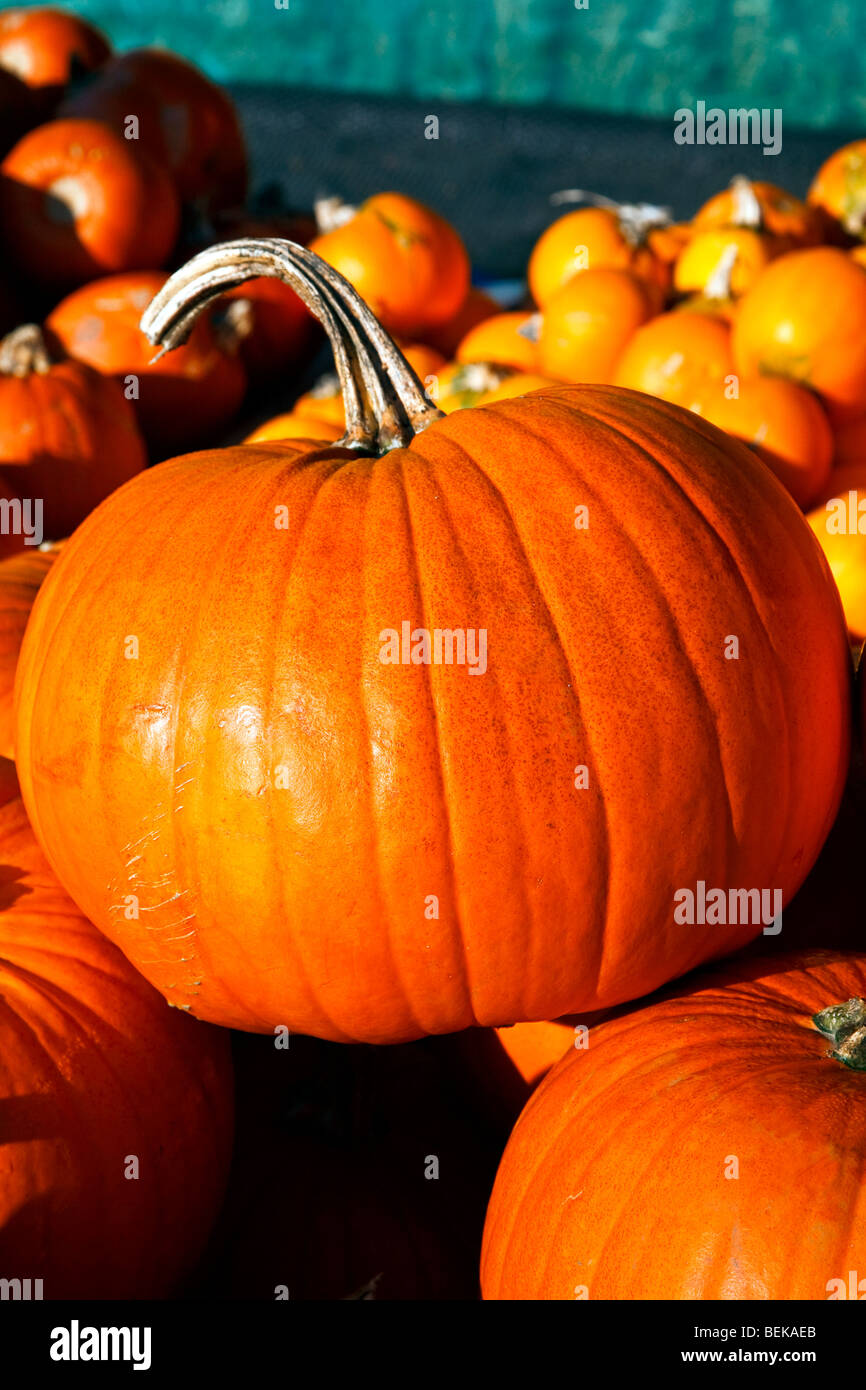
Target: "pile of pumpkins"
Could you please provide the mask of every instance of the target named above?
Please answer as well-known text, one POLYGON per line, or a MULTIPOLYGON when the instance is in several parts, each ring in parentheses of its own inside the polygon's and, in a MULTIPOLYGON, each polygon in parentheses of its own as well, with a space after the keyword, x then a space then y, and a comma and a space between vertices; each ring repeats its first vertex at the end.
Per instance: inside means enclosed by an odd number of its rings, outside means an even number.
POLYGON ((477 286, 456 229, 411 197, 380 192, 356 209, 328 199, 309 215, 246 205, 246 150, 231 99, 187 62, 160 49, 113 54, 104 36, 67 10, 0 11, 0 513, 0 1278, 41 1281, 44 1298, 453 1299, 819 1299, 851 1296, 851 1271, 866 1269, 866 960, 857 854, 866 824, 854 655, 866 628, 866 326, 866 140, 832 155, 803 201, 771 184, 738 179, 681 225, 657 209, 572 192, 528 261, 530 304, 506 312, 477 286), (303 388, 325 337, 336 373, 303 388), (276 388, 289 410, 263 411, 276 388))

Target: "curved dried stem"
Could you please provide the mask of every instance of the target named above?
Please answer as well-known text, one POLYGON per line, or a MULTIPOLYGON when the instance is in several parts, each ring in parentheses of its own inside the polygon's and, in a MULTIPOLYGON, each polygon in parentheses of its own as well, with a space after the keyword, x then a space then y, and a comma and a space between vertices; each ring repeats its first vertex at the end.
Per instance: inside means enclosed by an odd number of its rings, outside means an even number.
POLYGON ((550 203, 557 206, 574 203, 607 209, 616 213, 624 236, 634 246, 642 244, 651 228, 670 225, 672 218, 672 209, 649 203, 622 203, 603 195, 580 189, 565 189, 550 195, 550 203))
POLYGON ((730 186, 733 199, 733 211, 732 218, 733 224, 740 227, 760 229, 763 223, 763 215, 760 202, 755 192, 752 181, 747 176, 739 175, 731 179, 730 186))
POLYGON ((37 324, 27 324, 19 327, 9 333, 0 343, 0 374, 20 378, 24 378, 34 373, 44 374, 49 371, 52 363, 42 331, 37 324))
POLYGON ((171 276, 142 315, 141 330, 164 353, 186 341, 199 314, 216 298, 250 279, 272 276, 291 286, 326 330, 332 347, 343 396, 347 428, 339 445, 373 454, 408 445, 413 437, 443 415, 426 397, 421 382, 384 329, 348 281, 313 252, 288 240, 261 238, 223 243, 200 253, 171 276))

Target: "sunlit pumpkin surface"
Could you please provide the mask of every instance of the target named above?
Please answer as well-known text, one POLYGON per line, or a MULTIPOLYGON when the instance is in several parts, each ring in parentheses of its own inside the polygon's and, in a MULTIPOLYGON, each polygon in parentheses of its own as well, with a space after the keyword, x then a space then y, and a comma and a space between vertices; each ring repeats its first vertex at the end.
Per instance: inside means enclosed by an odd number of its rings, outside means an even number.
POLYGON ((81 907, 174 1003, 219 1023, 267 1031, 280 1022, 324 1038, 393 1041, 470 1026, 550 1018, 631 998, 760 933, 761 924, 676 925, 673 893, 702 879, 714 886, 778 888, 787 902, 812 864, 834 816, 848 759, 849 671, 845 629, 832 579, 795 504, 751 452, 671 405, 612 388, 563 387, 438 419, 406 449, 367 459, 332 447, 248 446, 173 459, 127 484, 80 526, 41 590, 23 647, 17 688, 19 767, 26 804, 59 877, 81 907), (383 663, 384 634, 403 627, 485 632, 487 666, 383 663), (730 635, 739 641, 739 659, 724 657, 730 635))

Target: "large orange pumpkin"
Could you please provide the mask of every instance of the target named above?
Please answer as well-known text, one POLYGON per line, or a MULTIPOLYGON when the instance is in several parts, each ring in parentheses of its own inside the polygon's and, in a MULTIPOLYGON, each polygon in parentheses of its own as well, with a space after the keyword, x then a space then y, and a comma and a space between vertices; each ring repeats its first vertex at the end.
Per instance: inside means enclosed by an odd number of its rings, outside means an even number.
POLYGON ((95 120, 54 121, 25 135, 0 164, 0 213, 3 237, 17 265, 39 282, 67 286, 78 285, 104 274, 163 265, 173 248, 179 229, 179 206, 174 188, 158 162, 95 120))
POLYGON ((126 136, 131 112, 138 118, 137 142, 167 171, 182 201, 210 214, 242 205, 247 187, 247 154, 240 120, 230 96, 192 64, 176 54, 157 48, 140 48, 113 56, 100 71, 70 94, 60 110, 60 115, 97 120, 111 127, 118 136, 126 136))
POLYGON ((104 34, 81 17, 61 9, 41 7, 13 8, 0 13, 0 68, 13 74, 24 83, 46 97, 48 106, 56 93, 63 88, 75 71, 91 71, 105 62, 110 54, 110 46, 104 34))
POLYGON ((420 202, 398 193, 379 193, 355 209, 328 201, 327 211, 320 214, 327 229, 311 243, 311 249, 349 280, 390 331, 407 338, 425 338, 426 333, 448 324, 457 314, 468 296, 470 267, 468 257, 459 235, 447 221, 420 202))
POLYGON ((231 421, 243 401, 247 377, 239 354, 240 335, 220 332, 218 320, 203 315, 196 323, 187 342, 178 351, 154 361, 155 354, 139 327, 140 316, 168 277, 160 271, 141 271, 103 278, 74 291, 56 306, 45 322, 50 340, 71 355, 121 382, 133 403, 143 434, 163 456, 167 450, 197 445, 212 437, 231 421))
POLYGON ((165 1297, 197 1261, 218 1212, 227 1178, 232 1138, 231 1068, 227 1038, 172 1009, 80 913, 56 881, 33 838, 20 800, 0 809, 0 857, 4 866, 0 891, 0 1109, 3 1115, 3 1142, 0 1146, 0 1265, 6 1277, 39 1277, 44 1299, 116 1299, 165 1297))
POLYGON ((17 555, 0 560, 0 759, 14 758, 14 684, 20 647, 35 597, 55 558, 61 542, 47 542, 38 547, 29 547, 17 555))
POLYGON ((0 471, 20 495, 42 499, 44 533, 51 540, 68 534, 103 498, 146 466, 147 456, 133 409, 118 384, 86 364, 70 358, 52 361, 38 326, 27 324, 0 341, 0 471))
POLYGON ((745 375, 767 374, 786 377, 811 387, 821 395, 833 419, 840 421, 861 414, 866 393, 866 271, 836 247, 816 247, 789 253, 772 262, 742 298, 733 326, 732 347, 738 371, 745 375))
POLYGON ((206 302, 245 277, 276 272, 325 312, 346 399, 346 446, 246 446, 174 459, 131 480, 78 528, 38 595, 18 665, 16 751, 24 798, 58 875, 81 906, 168 997, 204 1018, 258 1031, 278 1024, 336 1040, 397 1041, 482 1024, 549 1018, 625 1000, 761 933, 763 922, 677 924, 674 894, 685 886, 774 888, 787 901, 810 867, 833 820, 848 762, 850 699, 847 641, 835 587, 800 513, 764 465, 740 444, 669 404, 615 389, 564 386, 442 417, 353 289, 306 249, 268 241, 205 253, 174 276, 144 317, 152 341, 171 346, 206 302))
POLYGON ((866 1123, 866 955, 817 952, 710 972, 661 1000, 600 1023, 586 1051, 570 1051, 537 1090, 518 1121, 501 1163, 487 1215, 482 1262, 482 1288, 485 1299, 820 1300, 849 1296, 849 1271, 866 1269, 866 1202, 862 1180, 866 1123))

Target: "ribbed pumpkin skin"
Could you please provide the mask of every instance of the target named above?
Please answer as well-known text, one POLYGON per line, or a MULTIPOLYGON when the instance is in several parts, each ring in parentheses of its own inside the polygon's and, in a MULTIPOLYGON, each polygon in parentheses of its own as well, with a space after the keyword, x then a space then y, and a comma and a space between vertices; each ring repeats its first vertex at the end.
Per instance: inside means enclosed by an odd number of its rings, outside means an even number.
POLYGON ((57 554, 56 547, 37 548, 29 547, 19 554, 0 560, 0 757, 11 759, 14 755, 14 686, 18 657, 23 636, 36 595, 57 554))
POLYGON ((166 1295, 199 1257, 217 1214, 227 1177, 231 1146, 232 1108, 231 1066, 227 1038, 170 1009, 114 947, 82 917, 55 880, 35 842, 20 800, 0 810, 0 857, 4 866, 0 891, 0 1114, 3 1118, 0 1151, 0 1265, 5 1277, 42 1278, 44 1298, 148 1298, 166 1295), (138 1180, 123 1176, 130 1154, 139 1158, 138 1180))
POLYGON ((813 1014, 866 993, 866 957, 815 952, 706 976, 685 993, 605 1021, 592 1034, 586 1052, 568 1052, 530 1099, 505 1150, 488 1211, 482 1259, 482 1289, 485 1299, 572 1300, 583 1285, 594 1299, 828 1299, 828 1281, 866 1268, 866 1076, 827 1056, 831 1045, 811 1022, 813 1014), (724 1176, 732 1156, 739 1162, 738 1178, 724 1176))
POLYGON ((24 497, 43 499, 45 539, 59 539, 69 533, 105 496, 147 466, 147 455, 132 406, 119 385, 84 363, 69 359, 55 364, 45 373, 34 371, 24 377, 0 376, 0 464, 6 483, 24 497))
POLYGON ((850 668, 839 600, 812 536, 789 497, 751 452, 676 407, 614 388, 562 387, 439 419, 408 448, 371 461, 330 447, 256 446, 186 456, 146 472, 120 490, 79 527, 38 597, 19 662, 17 755, 25 802, 58 875, 77 902, 171 1000, 212 1021, 267 1032, 278 1022, 319 1037, 379 1042, 594 1009, 634 997, 760 933, 760 926, 675 926, 673 892, 703 879, 714 887, 779 887, 789 899, 818 853, 840 798, 849 752, 850 668), (487 630, 488 673, 472 676, 467 666, 382 664, 380 633, 413 626, 487 630), (740 660, 723 659, 727 634, 739 635, 740 660), (589 530, 574 529, 577 505, 590 506, 589 530), (589 767, 589 788, 574 788, 576 765, 589 767), (128 894, 139 897, 139 920, 126 920, 128 894), (288 506, 289 530, 275 528, 278 506, 288 506), (129 635, 139 638, 138 659, 124 658, 129 635), (438 919, 425 916, 430 895, 438 897, 438 919))

